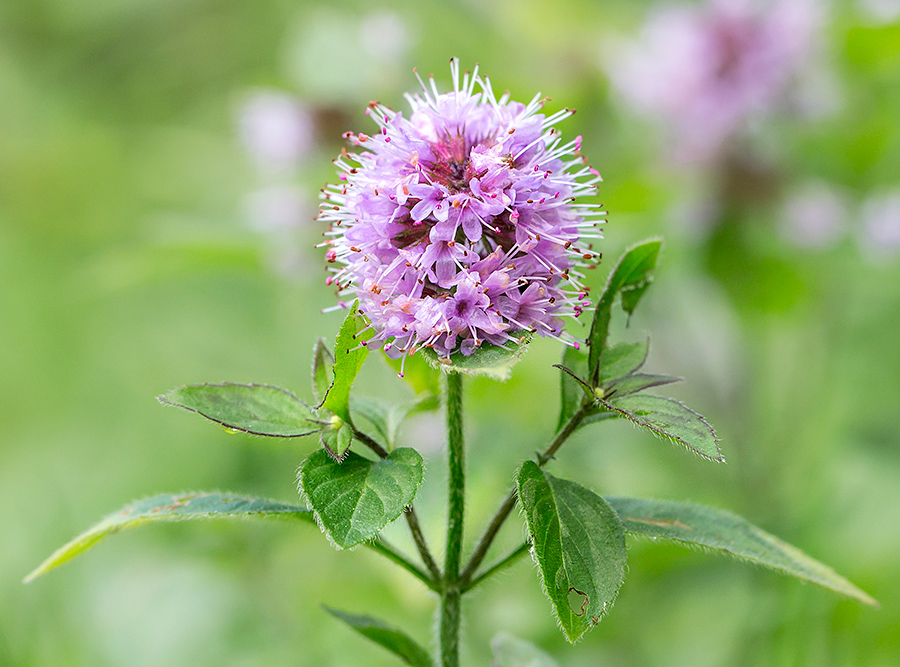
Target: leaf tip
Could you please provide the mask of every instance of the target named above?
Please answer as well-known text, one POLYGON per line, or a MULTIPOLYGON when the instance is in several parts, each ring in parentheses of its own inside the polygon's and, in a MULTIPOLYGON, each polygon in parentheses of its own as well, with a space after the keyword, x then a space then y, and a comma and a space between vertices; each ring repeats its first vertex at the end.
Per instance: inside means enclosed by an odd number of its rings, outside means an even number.
POLYGON ((44 573, 44 567, 45 566, 41 565, 23 578, 21 584, 26 585, 32 583, 36 579, 44 573))

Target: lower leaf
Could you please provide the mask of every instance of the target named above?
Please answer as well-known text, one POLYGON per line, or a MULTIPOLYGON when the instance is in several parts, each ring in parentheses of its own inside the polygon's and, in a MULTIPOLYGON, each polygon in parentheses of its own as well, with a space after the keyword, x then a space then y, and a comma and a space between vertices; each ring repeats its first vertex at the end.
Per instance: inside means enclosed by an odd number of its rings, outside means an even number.
POLYGON ((599 621, 612 604, 624 579, 626 560, 624 529, 614 509, 600 496, 573 482, 557 478, 543 471, 531 460, 522 465, 517 474, 518 497, 524 512, 533 545, 532 553, 539 567, 545 591, 553 604, 556 615, 567 639, 573 643, 599 621))
POLYGON ((305 508, 269 500, 218 493, 188 493, 184 494, 162 494, 134 502, 121 510, 108 516, 100 522, 56 551, 35 570, 25 578, 25 584, 73 558, 90 548, 109 535, 149 523, 203 519, 230 518, 268 518, 275 517, 299 520, 314 523, 312 512, 305 508))
POLYGON ((343 621, 362 635, 398 656, 404 663, 413 667, 432 667, 433 663, 428 652, 404 632, 392 627, 377 619, 370 616, 349 614, 323 605, 324 609, 333 616, 343 621))
POLYGON ((877 601, 830 568, 812 558, 800 550, 755 526, 744 519, 729 512, 691 503, 662 500, 616 497, 606 498, 618 514, 628 532, 711 548, 819 585, 876 607, 877 601))

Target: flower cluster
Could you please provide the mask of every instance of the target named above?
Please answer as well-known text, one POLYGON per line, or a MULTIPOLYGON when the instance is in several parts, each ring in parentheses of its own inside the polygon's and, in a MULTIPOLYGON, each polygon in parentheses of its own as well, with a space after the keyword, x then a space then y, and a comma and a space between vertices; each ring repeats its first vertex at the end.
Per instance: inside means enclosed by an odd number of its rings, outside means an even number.
POLYGON ((640 40, 621 46, 608 60, 610 77, 614 87, 632 108, 666 126, 672 133, 680 159, 700 161, 715 157, 727 140, 747 129, 748 122, 771 114, 791 93, 799 106, 827 106, 828 101, 804 98, 828 97, 827 78, 816 59, 823 9, 811 0, 710 0, 704 5, 673 5, 656 10, 645 25, 640 40), (815 85, 824 90, 803 89, 815 85))
POLYGON ((440 94, 432 78, 419 94, 406 96, 413 110, 409 117, 373 101, 367 110, 380 129, 372 136, 350 133, 344 135, 360 152, 345 152, 335 162, 341 171, 339 183, 323 189, 320 220, 329 222, 326 261, 336 264, 326 282, 336 286, 340 295, 355 295, 374 332, 369 345, 383 344, 388 355, 397 358, 429 346, 444 360, 457 351, 467 356, 484 343, 502 345, 514 339, 517 332, 530 331, 576 344, 573 336, 563 333, 562 316, 579 316, 589 303, 580 268, 594 266, 599 257, 589 240, 599 238, 603 212, 591 203, 574 203, 578 197, 594 194, 600 175, 580 157, 581 136, 564 144, 553 125, 575 113, 568 108, 547 116, 540 112, 545 101, 538 95, 527 105, 511 101, 507 93, 497 99, 488 80, 475 72, 461 76, 456 59, 451 61, 453 92, 440 94))

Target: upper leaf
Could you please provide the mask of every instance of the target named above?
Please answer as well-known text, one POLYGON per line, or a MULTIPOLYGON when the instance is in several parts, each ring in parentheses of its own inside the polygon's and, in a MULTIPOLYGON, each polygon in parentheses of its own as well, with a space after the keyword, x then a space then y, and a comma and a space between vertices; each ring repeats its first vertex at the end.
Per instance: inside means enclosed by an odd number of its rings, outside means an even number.
POLYGON ((511 369, 518 361, 527 349, 531 336, 531 332, 516 332, 510 335, 517 341, 508 341, 502 346, 485 343, 473 351, 471 355, 466 356, 459 352, 455 353, 449 358, 441 358, 431 348, 422 348, 422 354, 433 366, 447 372, 457 372, 469 375, 487 375, 500 380, 508 379, 511 373, 511 369))
POLYGON ((350 389, 363 363, 368 355, 368 351, 364 344, 371 336, 371 332, 363 332, 367 325, 365 318, 359 313, 358 305, 355 301, 337 334, 335 345, 333 370, 334 379, 325 396, 322 406, 338 416, 346 422, 350 422, 349 403, 350 389))
POLYGON ((646 361, 649 351, 649 339, 636 343, 621 343, 605 349, 601 355, 599 363, 598 380, 599 385, 624 377, 640 369, 646 361))
POLYGON ((491 667, 559 667, 558 663, 549 655, 531 643, 513 636, 505 632, 499 632, 491 641, 491 647, 493 655, 491 667))
POLYGON ((518 497, 524 511, 533 546, 532 553, 539 567, 545 591, 553 604, 558 620, 568 640, 573 643, 588 629, 599 622, 613 602, 624 579, 626 560, 624 529, 615 511, 600 496, 573 482, 556 478, 540 469, 535 462, 529 461, 522 465, 517 474, 518 497))
POLYGON ((612 309, 617 296, 621 294, 622 307, 629 316, 633 313, 639 301, 652 281, 655 268, 662 242, 658 239, 651 239, 631 247, 624 253, 611 273, 607 283, 598 301, 590 333, 587 341, 590 347, 589 360, 590 379, 596 380, 600 357, 606 346, 612 309))
POLYGON ((352 442, 353 436, 353 427, 349 424, 341 420, 337 417, 333 417, 334 421, 331 426, 320 433, 320 442, 327 452, 338 462, 342 461, 352 442))
POLYGON ((56 551, 23 581, 27 583, 82 553, 96 544, 108 535, 149 523, 202 519, 251 517, 258 518, 278 517, 313 522, 312 514, 308 509, 269 500, 218 493, 189 493, 185 494, 163 494, 137 501, 112 514, 56 551))
POLYGON ((715 549, 817 584, 870 605, 878 606, 877 601, 828 567, 810 557, 802 551, 755 526, 744 519, 729 512, 691 503, 665 500, 614 497, 606 498, 619 515, 628 532, 673 540, 715 549))
POLYGON ((331 368, 335 361, 324 340, 320 338, 316 343, 313 350, 313 359, 311 376, 312 390, 316 401, 320 406, 324 399, 333 381, 333 369, 331 368))
POLYGON ((718 439, 714 430, 702 416, 675 400, 642 394, 633 394, 620 397, 613 397, 610 401, 598 400, 604 407, 617 413, 638 425, 648 429, 656 435, 682 445, 706 458, 720 462, 725 461, 718 444, 718 439))
POLYGON ((400 448, 391 452, 387 458, 376 462, 350 452, 342 463, 337 463, 323 450, 316 451, 301 464, 299 474, 300 485, 321 525, 336 545, 345 549, 375 537, 387 524, 396 519, 413 500, 423 477, 423 461, 418 452, 409 448, 400 448))
POLYGON ((324 609, 330 614, 343 621, 359 633, 397 655, 404 663, 413 667, 432 667, 433 663, 428 652, 404 632, 392 627, 377 619, 367 615, 356 615, 334 609, 324 605, 324 609))
POLYGON ((160 402, 194 411, 230 429, 266 436, 295 437, 306 435, 319 431, 322 427, 311 408, 287 390, 263 384, 248 384, 225 383, 215 384, 189 385, 175 389, 157 398, 160 402))
POLYGON ((639 373, 634 373, 610 382, 604 388, 604 395, 609 401, 614 396, 619 398, 655 387, 682 381, 682 378, 673 376, 639 373))

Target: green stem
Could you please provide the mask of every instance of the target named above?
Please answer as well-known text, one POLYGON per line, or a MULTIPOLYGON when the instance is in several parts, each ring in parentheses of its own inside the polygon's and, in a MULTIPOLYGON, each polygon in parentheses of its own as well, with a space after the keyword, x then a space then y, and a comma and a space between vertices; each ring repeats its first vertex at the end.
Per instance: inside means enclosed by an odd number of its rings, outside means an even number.
MULTIPOLYGON (((517 494, 515 486, 507 496, 489 524, 460 578, 465 588, 471 582, 477 569, 487 554, 491 544, 516 504, 517 494)), ((537 460, 538 465, 542 467, 551 460, 557 451, 577 428, 588 413, 592 408, 591 404, 586 403, 574 414, 556 435, 544 452, 538 455, 537 460)))
MULTIPOLYGON (((436 582, 441 580, 441 574, 432 556, 420 526, 414 507, 411 503, 404 511, 404 515, 409 527, 415 545, 430 576, 429 581, 436 582)), ((384 447, 368 435, 354 427, 354 436, 369 448, 382 459, 388 458, 389 453, 384 447)))
POLYGON ((417 514, 412 504, 406 508, 404 514, 413 539, 422 560, 431 577, 435 581, 441 581, 441 573, 431 554, 430 550, 420 526, 417 514))
POLYGON ((413 575, 421 581, 430 589, 436 592, 440 590, 439 582, 431 577, 392 546, 378 537, 366 545, 374 551, 383 555, 413 575))
POLYGON ((465 484, 464 449, 462 413, 462 375, 457 373, 446 373, 446 412, 448 435, 448 510, 446 555, 441 600, 440 627, 440 650, 442 667, 459 667, 459 637, 462 591, 459 578, 459 573, 463 536, 465 484))

